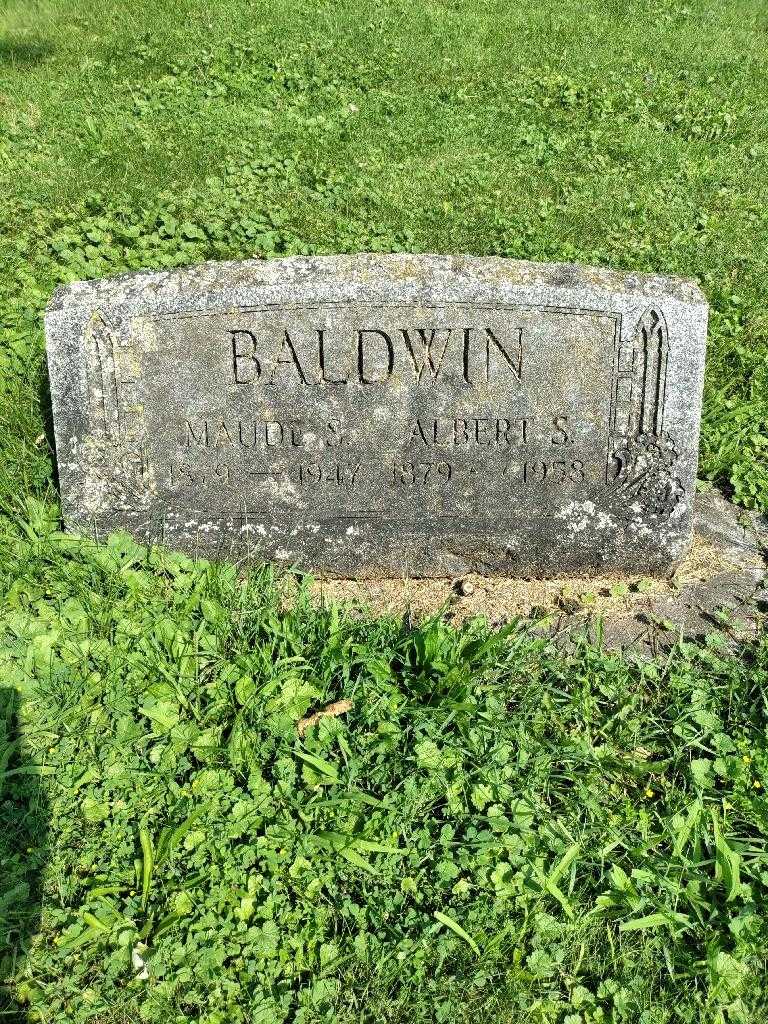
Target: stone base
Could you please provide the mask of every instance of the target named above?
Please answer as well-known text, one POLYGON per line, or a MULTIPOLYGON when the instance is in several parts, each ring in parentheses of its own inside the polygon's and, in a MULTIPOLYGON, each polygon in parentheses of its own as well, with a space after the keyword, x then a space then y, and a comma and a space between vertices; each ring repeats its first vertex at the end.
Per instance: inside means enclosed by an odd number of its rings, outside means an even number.
POLYGON ((691 639, 718 631, 734 642, 754 637, 768 615, 768 589, 765 582, 768 565, 768 520, 730 504, 715 488, 708 488, 697 495, 694 512, 695 538, 690 553, 670 578, 614 577, 531 580, 468 576, 461 579, 382 579, 374 581, 319 579, 313 585, 314 594, 326 600, 358 602, 378 614, 407 614, 416 621, 441 611, 454 623, 480 614, 497 626, 515 618, 542 618, 542 628, 564 643, 585 632, 594 637, 601 622, 604 644, 608 649, 629 650, 645 655, 665 650, 681 636, 691 639))

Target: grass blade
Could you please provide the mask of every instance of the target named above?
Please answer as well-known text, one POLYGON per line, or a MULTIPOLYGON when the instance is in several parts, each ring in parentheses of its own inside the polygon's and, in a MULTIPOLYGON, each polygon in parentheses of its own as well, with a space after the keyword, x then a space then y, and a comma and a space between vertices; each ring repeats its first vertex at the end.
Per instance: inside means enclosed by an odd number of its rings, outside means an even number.
POLYGON ((547 879, 547 888, 550 884, 555 885, 568 869, 580 852, 581 848, 579 843, 573 843, 550 873, 547 879))
POLYGON ((348 847, 339 851, 340 855, 355 866, 374 876, 378 873, 375 867, 352 848, 348 847))
POLYGON ((83 921, 91 928, 100 932, 106 932, 110 930, 108 926, 93 914, 89 912, 85 911, 82 913, 83 921))
POLYGON ((697 800, 691 804, 685 821, 677 835, 673 849, 673 856, 679 857, 687 845, 693 830, 698 822, 702 809, 701 801, 697 800))
POLYGON ((722 833, 717 812, 713 807, 712 815, 715 849, 715 880, 721 882, 728 892, 726 901, 731 902, 739 893, 741 884, 740 879, 740 870, 741 858, 738 852, 731 848, 722 833))
POLYGON ((317 772, 322 775, 324 775, 335 782, 338 781, 338 770, 333 764, 320 758, 300 750, 296 750, 295 754, 317 772))
POLYGON ((480 950, 477 944, 471 936, 451 917, 439 911, 434 911, 433 915, 439 922, 447 927, 467 943, 478 957, 480 956, 480 950))
POLYGON ((154 866, 154 853, 152 840, 149 834, 144 828, 139 829, 139 837, 143 855, 142 864, 142 909, 146 911, 154 866))
POLYGON ((363 839, 354 839, 353 846, 358 849, 370 852, 401 856, 407 853, 408 849, 403 849, 363 839))
POLYGON ((619 932, 631 932, 651 929, 658 930, 663 927, 672 928, 676 925, 684 927, 690 924, 690 919, 685 915, 671 912, 667 913, 656 912, 652 914, 626 921, 619 925, 619 932))

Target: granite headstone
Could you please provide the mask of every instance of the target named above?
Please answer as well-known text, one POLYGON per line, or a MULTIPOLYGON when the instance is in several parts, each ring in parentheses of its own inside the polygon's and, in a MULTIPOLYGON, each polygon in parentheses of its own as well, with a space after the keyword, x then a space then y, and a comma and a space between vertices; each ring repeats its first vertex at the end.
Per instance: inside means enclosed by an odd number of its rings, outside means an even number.
POLYGON ((691 538, 708 305, 695 283, 677 278, 489 258, 412 255, 357 255, 223 263, 74 284, 57 290, 45 319, 63 513, 66 528, 100 537, 117 529, 200 556, 274 561, 337 576, 456 576, 469 571, 516 576, 584 575, 594 571, 664 573, 685 553, 691 538))

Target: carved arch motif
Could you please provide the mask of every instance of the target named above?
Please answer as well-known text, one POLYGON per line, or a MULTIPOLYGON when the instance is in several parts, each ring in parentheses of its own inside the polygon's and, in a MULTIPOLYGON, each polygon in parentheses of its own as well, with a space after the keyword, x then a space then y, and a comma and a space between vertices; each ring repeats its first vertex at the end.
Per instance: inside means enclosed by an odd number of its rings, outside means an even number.
POLYGON ((640 501, 650 512, 664 516, 670 515, 683 496, 684 490, 674 470, 679 456, 674 440, 665 432, 664 426, 669 350, 669 330, 662 310, 652 306, 643 313, 630 336, 622 338, 615 353, 611 398, 606 483, 620 493, 623 501, 640 501))
POLYGON ((663 433, 667 370, 669 350, 669 334, 663 312, 650 306, 640 318, 632 335, 621 340, 615 358, 610 419, 610 433, 613 441, 646 435, 660 437, 663 433))
POLYGON ((88 355, 88 396, 92 427, 100 432, 104 438, 114 441, 120 440, 120 419, 117 381, 115 367, 113 329, 107 322, 101 312, 97 310, 92 316, 89 324, 87 337, 88 355))

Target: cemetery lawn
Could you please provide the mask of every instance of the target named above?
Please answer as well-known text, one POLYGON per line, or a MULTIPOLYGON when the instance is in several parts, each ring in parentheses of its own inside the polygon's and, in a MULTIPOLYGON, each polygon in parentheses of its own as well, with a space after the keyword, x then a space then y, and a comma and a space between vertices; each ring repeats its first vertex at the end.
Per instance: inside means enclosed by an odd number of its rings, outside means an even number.
POLYGON ((762 0, 578 0, 354 2, 6 0, 0 17, 0 1021, 124 1022, 537 1021, 558 1024, 768 1023, 768 640, 730 650, 726 638, 677 645, 666 659, 639 665, 587 645, 559 655, 529 625, 414 623, 312 605, 303 590, 286 604, 283 581, 255 568, 248 577, 117 537, 100 547, 60 533, 41 315, 55 285, 71 280, 214 259, 357 251, 466 252, 694 275, 713 305, 700 470, 747 508, 768 511, 768 117, 768 13, 762 0), (297 722, 309 712, 343 699, 352 707, 298 735, 297 722))

